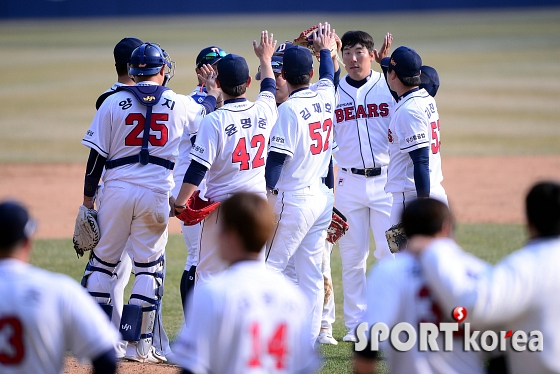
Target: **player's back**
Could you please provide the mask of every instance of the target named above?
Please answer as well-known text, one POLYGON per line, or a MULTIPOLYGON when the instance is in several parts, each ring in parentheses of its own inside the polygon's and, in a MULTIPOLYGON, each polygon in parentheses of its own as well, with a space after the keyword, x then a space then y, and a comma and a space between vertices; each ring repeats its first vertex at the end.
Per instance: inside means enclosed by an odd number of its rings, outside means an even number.
POLYGON ((187 354, 186 367, 210 373, 312 373, 318 368, 319 359, 308 339, 310 326, 306 316, 306 302, 299 290, 276 273, 267 270, 260 261, 242 261, 233 265, 216 281, 204 284, 195 291, 194 302, 204 306, 204 318, 193 317, 193 321, 187 321, 187 329, 192 329, 191 323, 197 325, 189 333, 181 335, 181 339, 186 338, 182 345, 174 350, 177 354, 187 354))
MULTIPOLYGON (((448 313, 446 314, 435 301, 421 272, 420 264, 415 257, 407 253, 399 253, 395 257, 379 261, 368 278, 368 289, 376 291, 369 292, 365 321, 371 325, 377 322, 384 322, 390 329, 399 322, 406 322, 415 327, 422 322, 429 322, 438 325, 448 313)), ((463 352, 459 339, 454 341, 454 350, 450 352, 444 352, 443 331, 438 335, 437 344, 441 351, 437 352, 432 351, 422 352, 418 349, 419 341, 409 351, 403 352, 398 351, 391 346, 387 340, 380 345, 386 355, 391 373, 398 374, 436 374, 470 374, 483 373, 481 355, 476 352, 463 352)), ((406 333, 401 333, 400 339, 403 343, 408 339, 406 333)))
POLYGON ((0 260, 0 294, 2 298, 0 305, 0 372, 9 374, 14 373, 62 373, 65 354, 69 349, 76 357, 92 359, 112 348, 117 339, 117 333, 99 307, 78 283, 66 276, 45 271, 12 259, 0 260))
POLYGON ((277 111, 274 95, 268 91, 262 91, 254 103, 248 100, 240 101, 236 99, 231 102, 226 101, 225 105, 210 114, 203 119, 194 145, 191 151, 192 158, 208 168, 206 197, 213 200, 224 200, 230 194, 241 191, 265 194, 266 190, 264 175, 267 154, 266 150, 269 140, 271 130, 277 118, 277 111))
POLYGON ((333 82, 323 79, 318 82, 314 90, 306 89, 293 93, 279 108, 278 120, 273 130, 270 145, 270 151, 286 154, 288 156, 284 164, 280 178, 276 185, 278 189, 286 191, 295 190, 310 186, 319 184, 327 169, 332 155, 333 139, 333 115, 335 108, 335 94, 333 82))
MULTIPOLYGON (((97 112, 91 125, 84 138, 82 143, 93 148, 102 156, 112 160, 138 155, 142 146, 147 110, 146 106, 142 105, 130 91, 120 91, 107 98, 97 112)), ((203 109, 189 97, 177 94, 170 90, 166 90, 152 109, 150 131, 148 142, 149 155, 174 162, 178 154, 178 147, 183 130, 196 132, 193 126, 197 125, 196 121, 203 109)), ((104 177, 105 182, 115 179, 141 185, 153 189, 166 192, 170 190, 173 183, 171 171, 161 166, 150 163, 146 165, 136 163, 122 166, 107 170, 104 177)))
POLYGON ((388 172, 388 180, 385 191, 395 193, 415 190, 413 163, 408 153, 412 150, 424 147, 429 147, 430 187, 437 187, 443 179, 441 164, 440 144, 441 144, 439 115, 435 100, 423 88, 404 97, 395 105, 389 129, 389 152, 391 160, 388 172))

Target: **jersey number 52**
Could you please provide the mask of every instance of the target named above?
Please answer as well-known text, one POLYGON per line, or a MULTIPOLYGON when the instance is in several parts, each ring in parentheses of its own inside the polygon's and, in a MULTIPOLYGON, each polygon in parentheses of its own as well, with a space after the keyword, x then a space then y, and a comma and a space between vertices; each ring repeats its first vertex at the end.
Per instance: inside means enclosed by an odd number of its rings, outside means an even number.
POLYGON ((327 151, 329 146, 329 141, 330 135, 332 128, 332 120, 329 118, 324 121, 322 125, 318 122, 309 123, 309 130, 310 136, 313 142, 310 147, 311 155, 317 155, 323 151, 327 151), (323 140, 322 133, 324 134, 326 131, 326 137, 324 141, 323 140))

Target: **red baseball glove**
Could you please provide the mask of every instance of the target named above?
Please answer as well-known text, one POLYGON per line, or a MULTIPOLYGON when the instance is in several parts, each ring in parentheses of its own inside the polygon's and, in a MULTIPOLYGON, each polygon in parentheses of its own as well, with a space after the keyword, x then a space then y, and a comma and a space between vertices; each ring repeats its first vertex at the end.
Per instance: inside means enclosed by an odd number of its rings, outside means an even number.
POLYGON ((326 240, 331 243, 334 244, 344 235, 349 228, 346 217, 340 212, 337 208, 333 207, 332 219, 330 225, 327 230, 327 236, 326 240))
POLYGON ((186 226, 191 226, 196 224, 200 222, 210 215, 220 204, 220 202, 216 202, 204 201, 199 197, 200 191, 196 190, 191 196, 188 200, 185 209, 180 213, 175 216, 180 220, 183 221, 186 226))

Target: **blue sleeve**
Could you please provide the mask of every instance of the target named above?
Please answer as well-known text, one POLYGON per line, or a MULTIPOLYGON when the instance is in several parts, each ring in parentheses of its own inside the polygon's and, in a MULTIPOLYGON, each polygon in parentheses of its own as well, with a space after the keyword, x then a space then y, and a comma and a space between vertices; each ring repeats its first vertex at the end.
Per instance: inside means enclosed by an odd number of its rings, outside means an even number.
POLYGON ((332 155, 330 161, 328 168, 328 172, 326 177, 324 181, 324 183, 329 189, 333 189, 334 187, 334 172, 332 155))
POLYGON ((265 173, 266 187, 271 190, 274 189, 280 177, 283 165, 285 161, 287 155, 282 153, 271 151, 268 155, 266 164, 265 169, 265 173))
POLYGON ((334 65, 331 57, 330 50, 322 49, 320 53, 319 79, 328 79, 334 82, 334 65))
POLYGON ((208 169, 207 167, 201 164, 194 160, 192 160, 187 170, 183 179, 183 183, 189 183, 194 185, 199 186, 203 179, 208 169))
POLYGON ((409 153, 414 165, 414 177, 417 194, 418 197, 429 197, 430 189, 429 161, 429 153, 430 147, 424 147, 410 152, 409 153))
POLYGON ((340 81, 341 68, 339 66, 339 69, 335 72, 333 82, 335 86, 335 90, 336 90, 340 81))
POLYGON ((260 92, 267 91, 271 92, 274 96, 276 93, 276 82, 274 79, 270 78, 266 78, 261 81, 260 90, 260 92))
POLYGON ((216 106, 216 99, 215 97, 211 95, 207 95, 203 101, 202 100, 201 104, 206 110, 207 115, 208 114, 214 111, 214 110, 216 106))
POLYGON ((106 158, 102 156, 95 150, 91 147, 86 167, 86 170, 84 182, 84 195, 92 198, 95 194, 106 162, 106 158))

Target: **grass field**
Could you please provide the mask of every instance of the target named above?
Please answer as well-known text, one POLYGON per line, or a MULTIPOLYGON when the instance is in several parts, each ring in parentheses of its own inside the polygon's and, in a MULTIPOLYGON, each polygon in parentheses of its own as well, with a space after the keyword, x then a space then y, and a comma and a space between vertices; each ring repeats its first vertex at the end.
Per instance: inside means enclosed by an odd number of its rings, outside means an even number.
MULTIPOLYGON (((361 29, 369 32, 379 46, 385 33, 392 32, 395 46, 406 45, 413 47, 422 55, 424 63, 435 67, 439 72, 442 84, 437 99, 445 135, 444 155, 500 154, 556 154, 560 148, 560 108, 557 104, 560 94, 560 8, 534 10, 526 9, 512 11, 442 12, 320 15, 198 16, 175 18, 147 18, 29 21, 3 21, 0 25, 0 49, 4 58, 0 59, 0 99, 2 110, 0 121, 0 162, 84 162, 88 151, 79 143, 94 114, 94 103, 98 95, 113 84, 115 79, 112 50, 117 41, 123 37, 133 35, 147 41, 159 42, 177 63, 177 72, 170 85, 177 92, 188 94, 195 87, 194 60, 201 48, 215 44, 230 52, 246 56, 252 72, 256 72, 258 62, 252 51, 251 41, 264 29, 272 31, 280 42, 293 38, 311 24, 329 20, 340 34, 350 29, 361 29)), ((249 89, 249 97, 254 98, 257 92, 256 84, 249 89)))
MULTIPOLYGON (((516 225, 466 224, 460 224, 457 228, 457 240, 465 249, 490 262, 495 262, 512 251, 522 246, 525 236, 522 226, 516 225)), ((167 276, 165 280, 165 290, 163 316, 164 327, 171 338, 175 338, 183 319, 179 288, 179 284, 186 257, 186 252, 182 237, 178 235, 172 235, 167 246, 167 276)), ((334 247, 332 259, 332 272, 334 284, 337 315, 337 319, 333 327, 333 335, 340 343, 336 346, 322 346, 322 352, 325 359, 325 365, 321 373, 338 374, 351 373, 351 344, 340 341, 346 332, 343 321, 342 307, 341 263, 337 245, 334 247)), ((67 274, 80 281, 86 262, 85 257, 79 260, 75 258, 71 239, 45 240, 36 241, 32 262, 35 265, 55 271, 67 274)), ((374 258, 370 255, 369 262, 370 268, 374 262, 374 258)), ((127 291, 129 295, 131 281, 127 291)))

